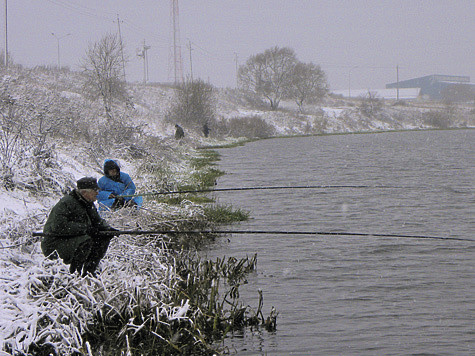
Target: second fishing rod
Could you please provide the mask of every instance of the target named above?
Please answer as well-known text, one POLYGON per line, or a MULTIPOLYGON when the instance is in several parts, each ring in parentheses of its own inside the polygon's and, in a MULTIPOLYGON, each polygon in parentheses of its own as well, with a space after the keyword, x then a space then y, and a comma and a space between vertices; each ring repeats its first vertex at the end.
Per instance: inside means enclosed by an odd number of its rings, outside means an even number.
POLYGON ((240 191, 263 190, 308 189, 324 190, 325 189, 407 189, 411 187, 399 186, 371 185, 298 185, 296 186, 271 186, 249 187, 218 188, 201 189, 193 190, 183 190, 179 189, 174 191, 160 191, 148 192, 137 194, 121 195, 121 197, 153 196, 165 195, 180 194, 207 193, 212 192, 240 191))

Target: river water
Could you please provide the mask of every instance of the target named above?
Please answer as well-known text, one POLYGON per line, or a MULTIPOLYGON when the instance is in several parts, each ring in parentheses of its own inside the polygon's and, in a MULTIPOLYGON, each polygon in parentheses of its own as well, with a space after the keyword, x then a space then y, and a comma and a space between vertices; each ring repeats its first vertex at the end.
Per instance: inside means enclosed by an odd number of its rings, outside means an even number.
MULTIPOLYGON (((226 340, 224 345, 238 355, 475 355, 475 243, 466 241, 359 236, 250 234, 233 234, 219 239, 207 253, 208 258, 227 256, 244 257, 257 253, 257 270, 240 289, 242 303, 257 307, 258 288, 264 292, 264 316, 269 314, 272 305, 279 311, 276 333, 263 330, 247 330, 226 340)), ((475 130, 427 131, 325 136, 263 140, 230 149, 219 149, 222 159, 218 167, 228 173, 218 180, 217 188, 273 186, 328 185, 365 185, 371 188, 357 188, 260 190, 215 193, 217 202, 250 211, 251 220, 228 227, 241 230, 308 231, 405 234, 475 239, 475 130), (393 188, 377 188, 382 185, 393 188)))

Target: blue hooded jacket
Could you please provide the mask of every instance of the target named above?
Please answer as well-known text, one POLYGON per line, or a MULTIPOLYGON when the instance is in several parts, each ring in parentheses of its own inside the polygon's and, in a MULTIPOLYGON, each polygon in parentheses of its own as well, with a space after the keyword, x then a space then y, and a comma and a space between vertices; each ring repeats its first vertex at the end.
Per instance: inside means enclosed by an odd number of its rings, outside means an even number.
MULTIPOLYGON (((99 210, 109 210, 114 202, 115 198, 109 198, 112 193, 116 196, 125 195, 131 195, 135 194, 136 187, 130 176, 127 173, 121 172, 119 166, 114 160, 106 159, 104 163, 104 176, 99 179, 98 184, 100 189, 97 198, 99 205, 99 210), (116 169, 119 174, 117 177, 111 177, 107 174, 110 169, 116 169)), ((139 196, 137 197, 124 197, 124 201, 134 200, 138 207, 142 206, 143 197, 139 196)))

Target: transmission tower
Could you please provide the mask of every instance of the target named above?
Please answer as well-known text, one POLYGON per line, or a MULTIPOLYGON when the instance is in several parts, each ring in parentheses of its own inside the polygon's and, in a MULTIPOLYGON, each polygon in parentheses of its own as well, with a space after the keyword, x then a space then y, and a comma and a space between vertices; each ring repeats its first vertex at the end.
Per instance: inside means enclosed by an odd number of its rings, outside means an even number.
POLYGON ((170 47, 169 64, 169 80, 171 80, 172 74, 173 70, 173 79, 176 86, 184 82, 183 73, 183 64, 181 54, 180 38, 179 21, 179 13, 178 0, 170 0, 171 20, 171 31, 172 31, 171 35, 173 43, 170 47))
POLYGON ((7 0, 5 0, 4 4, 5 10, 5 26, 4 31, 5 29, 4 41, 5 39, 4 46, 4 62, 5 68, 8 68, 9 63, 8 62, 8 37, 7 14, 7 8, 8 10, 7 4, 7 0))
POLYGON ((117 16, 118 32, 120 43, 120 48, 122 60, 123 78, 124 81, 126 81, 125 64, 124 53, 123 48, 123 44, 120 25, 121 22, 119 18, 119 17, 118 13, 117 16))

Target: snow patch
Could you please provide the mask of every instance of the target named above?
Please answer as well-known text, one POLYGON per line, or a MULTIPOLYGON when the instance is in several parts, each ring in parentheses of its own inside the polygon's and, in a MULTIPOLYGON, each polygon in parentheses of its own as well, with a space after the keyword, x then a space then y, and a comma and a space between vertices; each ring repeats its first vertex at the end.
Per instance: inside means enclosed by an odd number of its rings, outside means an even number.
POLYGON ((74 92, 66 91, 62 91, 60 94, 61 97, 69 99, 74 99, 81 98, 83 97, 79 94, 74 92))
POLYGON ((321 108, 328 117, 338 118, 346 109, 336 108, 327 107, 323 107, 321 108))
POLYGON ((12 217, 16 215, 20 217, 24 217, 26 215, 32 215, 36 213, 43 208, 42 203, 35 199, 29 196, 28 192, 22 191, 16 191, 10 192, 4 191, 0 191, 0 218, 3 219, 8 217, 12 217))

